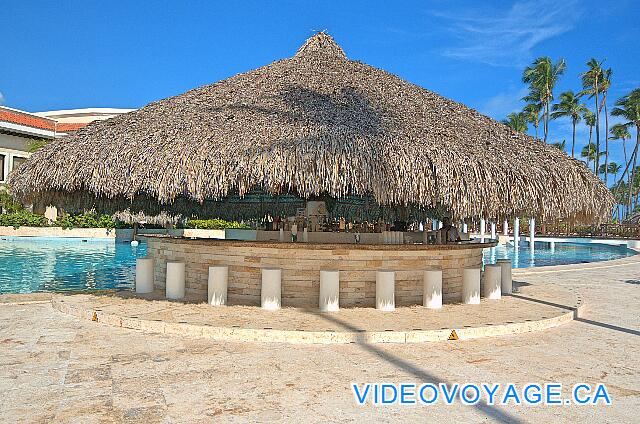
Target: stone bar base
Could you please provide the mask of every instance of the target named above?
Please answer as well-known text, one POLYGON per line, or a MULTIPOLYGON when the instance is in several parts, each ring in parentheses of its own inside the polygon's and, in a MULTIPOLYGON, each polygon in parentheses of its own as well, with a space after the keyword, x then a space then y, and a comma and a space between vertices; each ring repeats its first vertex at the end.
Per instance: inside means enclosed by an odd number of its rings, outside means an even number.
POLYGON ((376 285, 376 271, 385 269, 395 271, 395 306, 419 305, 423 304, 424 269, 442 268, 442 298, 444 303, 457 303, 461 301, 463 268, 482 266, 482 248, 494 246, 494 243, 459 245, 391 245, 292 243, 173 238, 160 236, 149 236, 148 240, 148 256, 154 259, 155 286, 159 288, 165 288, 167 261, 180 261, 186 263, 186 291, 189 296, 201 296, 203 300, 207 299, 209 267, 215 265, 228 265, 228 305, 260 305, 261 274, 263 268, 280 268, 282 272, 282 306, 307 307, 318 308, 320 288, 320 269, 340 270, 340 307, 375 307, 376 285))

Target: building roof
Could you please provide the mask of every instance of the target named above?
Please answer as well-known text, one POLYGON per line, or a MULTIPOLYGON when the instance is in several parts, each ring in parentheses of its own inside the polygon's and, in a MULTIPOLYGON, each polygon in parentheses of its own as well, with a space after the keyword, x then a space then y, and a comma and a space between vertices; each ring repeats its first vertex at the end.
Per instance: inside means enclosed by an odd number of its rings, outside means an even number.
POLYGON ((56 133, 56 120, 31 113, 3 106, 0 106, 0 129, 6 132, 22 134, 30 137, 45 138, 54 138, 56 133))
POLYGON ((54 138, 78 130, 94 120, 104 120, 123 113, 127 113, 135 109, 99 108, 92 108, 50 111, 34 113, 24 111, 3 106, 0 106, 0 130, 6 131, 37 138, 54 138))
POLYGON ((141 109, 103 121, 97 121, 38 151, 11 179, 12 190, 24 199, 45 195, 53 202, 67 201, 88 206, 150 209, 160 207, 187 211, 203 201, 222 201, 232 194, 243 195, 256 187, 271 194, 293 193, 306 198, 316 196, 339 198, 352 195, 373 197, 379 205, 445 210, 456 218, 530 216, 543 218, 596 219, 608 216, 615 201, 607 188, 583 163, 527 135, 518 133, 479 112, 376 68, 350 59, 328 34, 318 33, 305 42, 293 57, 150 104, 141 109))

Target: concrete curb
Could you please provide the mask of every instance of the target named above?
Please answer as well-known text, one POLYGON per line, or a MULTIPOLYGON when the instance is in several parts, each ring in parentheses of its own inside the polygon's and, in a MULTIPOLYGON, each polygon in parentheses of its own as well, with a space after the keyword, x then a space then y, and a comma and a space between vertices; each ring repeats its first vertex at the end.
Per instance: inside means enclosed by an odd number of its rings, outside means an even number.
POLYGON ((580 316, 584 306, 580 295, 578 293, 575 305, 565 313, 554 317, 495 325, 486 325, 474 327, 397 331, 393 330, 356 332, 350 331, 318 331, 262 329, 231 327, 221 327, 193 324, 185 322, 171 322, 143 319, 136 316, 128 316, 106 313, 101 310, 88 307, 82 308, 55 296, 51 301, 53 308, 68 315, 110 326, 135 330, 148 333, 176 335, 221 341, 301 344, 338 344, 359 343, 363 344, 384 343, 418 343, 449 340, 454 330, 459 340, 468 340, 477 338, 501 336, 546 330, 567 323, 580 316))

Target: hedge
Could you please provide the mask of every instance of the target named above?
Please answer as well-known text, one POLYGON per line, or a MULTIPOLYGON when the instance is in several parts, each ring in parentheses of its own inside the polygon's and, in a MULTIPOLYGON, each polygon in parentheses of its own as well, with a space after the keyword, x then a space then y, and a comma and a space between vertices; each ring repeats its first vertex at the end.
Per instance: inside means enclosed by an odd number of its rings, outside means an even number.
MULTIPOLYGON (((10 226, 17 228, 22 226, 29 227, 45 227, 50 226, 57 227, 61 227, 65 229, 76 228, 105 228, 109 229, 120 228, 132 228, 132 225, 114 219, 109 215, 99 215, 91 213, 87 213, 79 215, 65 215, 50 224, 47 219, 42 215, 32 213, 25 209, 13 211, 5 214, 0 214, 0 226, 10 226)), ((184 225, 179 227, 194 229, 214 229, 237 228, 250 228, 246 225, 234 221, 231 222, 220 219, 188 219, 184 225)))

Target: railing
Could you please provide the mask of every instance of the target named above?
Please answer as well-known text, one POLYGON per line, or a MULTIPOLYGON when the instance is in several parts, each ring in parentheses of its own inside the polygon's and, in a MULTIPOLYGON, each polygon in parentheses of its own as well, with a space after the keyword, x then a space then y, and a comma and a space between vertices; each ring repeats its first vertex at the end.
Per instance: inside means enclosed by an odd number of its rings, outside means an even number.
POLYGON ((628 224, 611 224, 589 225, 573 225, 566 223, 560 223, 556 224, 545 225, 545 235, 569 236, 578 237, 616 238, 640 238, 640 225, 628 224))
MULTIPOLYGON (((536 223, 536 235, 567 237, 617 238, 621 238, 640 239, 640 225, 636 224, 613 224, 583 225, 560 222, 559 223, 545 224, 543 225, 536 223)), ((529 236, 528 220, 521 218, 519 231, 521 236, 529 236)), ((468 226, 471 232, 479 233, 479 224, 468 226)), ((513 236, 513 222, 509 221, 509 233, 513 236)), ((500 222, 496 229, 498 234, 502 234, 502 225, 500 222)), ((489 227, 488 223, 485 232, 489 233, 489 227)))

